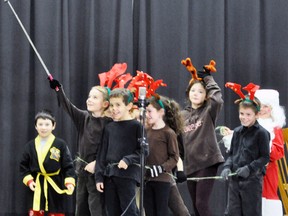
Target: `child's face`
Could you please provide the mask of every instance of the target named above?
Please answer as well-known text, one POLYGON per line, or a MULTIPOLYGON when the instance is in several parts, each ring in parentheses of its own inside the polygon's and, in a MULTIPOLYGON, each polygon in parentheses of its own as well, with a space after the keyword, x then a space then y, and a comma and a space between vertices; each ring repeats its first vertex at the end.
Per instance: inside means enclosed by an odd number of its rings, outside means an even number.
POLYGON ((36 123, 36 126, 35 127, 38 133, 38 134, 41 138, 45 138, 49 136, 55 128, 55 124, 53 125, 52 121, 49 119, 47 119, 39 118, 36 123))
POLYGON ((189 98, 191 102, 193 108, 196 109, 200 107, 201 107, 205 100, 206 96, 206 91, 202 84, 198 83, 195 83, 191 88, 189 92, 189 98))
POLYGON ((108 101, 104 101, 103 94, 103 93, 98 90, 94 88, 90 90, 87 100, 86 99, 87 110, 93 113, 102 113, 104 110, 108 105, 108 101))
POLYGON ((270 105, 261 104, 261 108, 258 114, 258 117, 262 119, 272 118, 271 117, 271 113, 272 109, 270 105))
POLYGON ((122 97, 113 97, 111 98, 110 99, 110 104, 109 108, 111 113, 111 116, 115 122, 116 121, 127 120, 132 118, 130 112, 129 112, 133 105, 134 104, 130 103, 127 105, 125 105, 125 104, 122 97))
POLYGON ((251 127, 255 123, 257 116, 253 109, 248 107, 247 108, 245 107, 240 106, 239 109, 239 118, 242 125, 246 127, 251 127))
POLYGON ((153 105, 149 104, 146 110, 146 120, 149 126, 150 124, 151 126, 157 124, 157 122, 162 121, 163 119, 163 114, 164 116, 163 109, 157 110, 153 105))

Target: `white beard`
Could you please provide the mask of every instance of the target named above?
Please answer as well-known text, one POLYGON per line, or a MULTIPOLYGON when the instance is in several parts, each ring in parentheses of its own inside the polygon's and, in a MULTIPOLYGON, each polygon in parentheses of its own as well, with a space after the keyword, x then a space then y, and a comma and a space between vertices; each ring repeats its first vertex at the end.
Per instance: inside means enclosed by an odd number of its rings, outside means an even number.
POLYGON ((269 144, 270 148, 270 151, 271 153, 272 141, 275 137, 274 128, 274 123, 272 119, 271 118, 263 119, 259 118, 258 120, 259 124, 267 130, 270 134, 270 140, 269 144))

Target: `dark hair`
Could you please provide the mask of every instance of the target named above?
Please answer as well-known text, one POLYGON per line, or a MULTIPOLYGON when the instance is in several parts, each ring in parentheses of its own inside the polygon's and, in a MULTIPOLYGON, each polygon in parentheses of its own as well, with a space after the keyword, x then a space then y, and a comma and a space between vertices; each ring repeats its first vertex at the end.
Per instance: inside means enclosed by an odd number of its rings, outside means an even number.
POLYGON ((193 79, 195 80, 191 80, 189 83, 189 84, 186 89, 185 94, 187 102, 188 103, 190 103, 189 97, 189 93, 193 85, 198 84, 196 83, 200 83, 203 87, 205 90, 207 95, 206 83, 205 85, 204 81, 200 80, 193 79))
POLYGON ((163 119, 166 124, 175 131, 175 132, 178 136, 183 130, 183 124, 184 126, 183 120, 180 113, 180 107, 178 103, 174 100, 164 96, 155 95, 149 100, 149 104, 150 104, 159 111, 162 107, 165 111, 165 114, 163 119))
POLYGON ((251 108, 254 112, 256 115, 260 110, 261 104, 260 100, 256 97, 255 96, 253 100, 251 100, 249 99, 249 95, 245 95, 245 98, 243 99, 239 99, 235 101, 235 104, 238 104, 240 109, 240 107, 247 108, 251 108))
POLYGON ((128 89, 122 88, 115 88, 117 89, 113 89, 110 94, 110 99, 113 98, 122 98, 125 105, 127 105, 132 102, 133 104, 134 95, 133 97, 132 91, 131 93, 128 89))
POLYGON ((34 125, 36 126, 37 122, 37 120, 41 118, 42 119, 47 119, 51 120, 53 125, 54 125, 56 121, 55 117, 51 111, 47 109, 44 109, 40 111, 35 115, 34 125))

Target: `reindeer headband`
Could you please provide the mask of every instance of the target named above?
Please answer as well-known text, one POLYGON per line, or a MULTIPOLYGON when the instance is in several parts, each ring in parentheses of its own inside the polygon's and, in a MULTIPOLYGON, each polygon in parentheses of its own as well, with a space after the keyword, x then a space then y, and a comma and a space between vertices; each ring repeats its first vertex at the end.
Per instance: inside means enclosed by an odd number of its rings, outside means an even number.
POLYGON ((137 75, 134 77, 132 79, 127 88, 128 89, 133 92, 134 92, 134 102, 137 102, 138 100, 139 92, 139 88, 141 87, 145 87, 146 89, 146 98, 150 98, 152 96, 156 94, 156 90, 161 86, 167 86, 167 84, 163 83, 163 79, 154 81, 153 77, 152 77, 146 73, 137 70, 137 75))
POLYGON ((230 82, 227 82, 225 85, 225 87, 227 87, 231 89, 237 94, 240 96, 240 99, 238 99, 234 102, 237 104, 241 103, 242 102, 248 102, 252 104, 256 107, 257 111, 260 111, 260 106, 259 102, 256 101, 254 96, 256 91, 261 87, 252 83, 250 83, 246 86, 242 88, 248 92, 248 95, 246 96, 242 93, 241 89, 241 85, 239 84, 234 83, 230 82))
MULTIPOLYGON (((181 61, 181 62, 186 68, 190 73, 192 77, 190 81, 189 80, 189 85, 192 81, 196 80, 200 80, 201 82, 202 78, 199 78, 197 72, 196 68, 194 67, 190 58, 189 57, 187 58, 186 59, 181 61)), ((204 65, 203 68, 206 72, 215 72, 217 71, 215 65, 216 67, 216 62, 214 60, 210 60, 209 65, 204 65)))
POLYGON ((117 63, 113 65, 113 67, 107 72, 103 72, 98 75, 100 80, 100 86, 106 87, 109 94, 111 88, 113 89, 120 88, 124 88, 125 84, 129 81, 131 80, 127 88, 131 93, 131 94, 134 93, 134 99, 132 95, 132 97, 131 101, 137 102, 138 100, 139 92, 139 88, 142 87, 146 87, 147 91, 146 92, 146 98, 148 98, 156 94, 155 92, 158 87, 163 86, 168 86, 162 81, 164 80, 158 80, 154 81, 153 77, 152 77, 146 73, 137 70, 137 75, 133 77, 132 77, 130 73, 128 73, 124 74, 127 68, 127 63, 117 63), (112 86, 113 82, 117 83, 112 88, 112 86))

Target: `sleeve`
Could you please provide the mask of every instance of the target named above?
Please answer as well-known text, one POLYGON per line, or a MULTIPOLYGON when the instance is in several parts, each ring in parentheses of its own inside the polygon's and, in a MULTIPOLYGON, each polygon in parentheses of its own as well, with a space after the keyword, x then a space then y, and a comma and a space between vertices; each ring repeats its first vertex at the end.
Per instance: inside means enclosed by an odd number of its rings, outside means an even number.
POLYGON ((141 145, 141 141, 142 135, 141 137, 142 131, 141 131, 142 129, 141 124, 137 122, 136 134, 136 138, 134 142, 135 142, 135 149, 133 153, 125 156, 124 155, 123 159, 128 166, 132 164, 138 164, 140 163, 141 145))
POLYGON ((70 116, 76 127, 78 131, 82 129, 84 124, 85 119, 86 111, 79 109, 73 104, 70 101, 65 94, 65 93, 62 87, 61 88, 60 86, 59 91, 56 91, 58 99, 60 105, 64 110, 70 116))
POLYGON ((282 130, 282 128, 274 128, 274 132, 275 136, 273 140, 272 139, 272 143, 270 155, 270 161, 274 161, 280 159, 284 156, 284 140, 282 130))
POLYGON ((221 90, 217 83, 215 81, 213 77, 214 76, 206 76, 204 79, 205 85, 206 83, 207 94, 207 98, 209 98, 209 103, 211 103, 210 106, 211 106, 210 111, 211 116, 214 122, 216 122, 216 119, 221 110, 222 106, 224 102, 222 98, 222 95, 221 90))
MULTIPOLYGON (((228 157, 225 162, 223 166, 223 169, 227 168, 231 169, 232 168, 233 160, 232 162, 233 154, 233 136, 232 136, 230 149, 228 153, 228 157)), ((234 136, 234 133, 233 134, 234 136)))
POLYGON ((170 132, 167 140, 168 146, 167 144, 168 156, 167 160, 161 165, 163 166, 165 171, 170 172, 171 172, 174 167, 176 166, 179 159, 179 154, 177 138, 176 134, 171 133, 170 132))
POLYGON ((180 158, 184 161, 184 155, 185 155, 184 151, 183 138, 183 134, 179 134, 177 137, 178 144, 179 154, 180 158))
POLYGON ((68 183, 70 183, 74 185, 75 187, 75 171, 71 154, 69 149, 65 142, 63 140, 63 151, 61 169, 64 176, 65 177, 64 182, 65 186, 68 183))
POLYGON ((108 133, 106 128, 105 126, 102 138, 101 146, 99 146, 99 148, 96 159, 95 173, 94 175, 96 183, 103 183, 104 181, 104 174, 106 162, 106 154, 108 146, 108 141, 109 143, 108 136, 109 138, 108 133))
POLYGON ((30 165, 30 157, 29 150, 29 146, 30 145, 26 144, 23 152, 22 157, 20 161, 20 173, 23 182, 26 186, 29 181, 34 179, 31 173, 29 163, 30 165))
POLYGON ((261 130, 257 135, 259 136, 258 141, 257 139, 258 143, 259 157, 248 165, 249 169, 255 171, 259 169, 262 170, 269 161, 269 156, 270 152, 269 147, 270 136, 269 132, 261 130))

